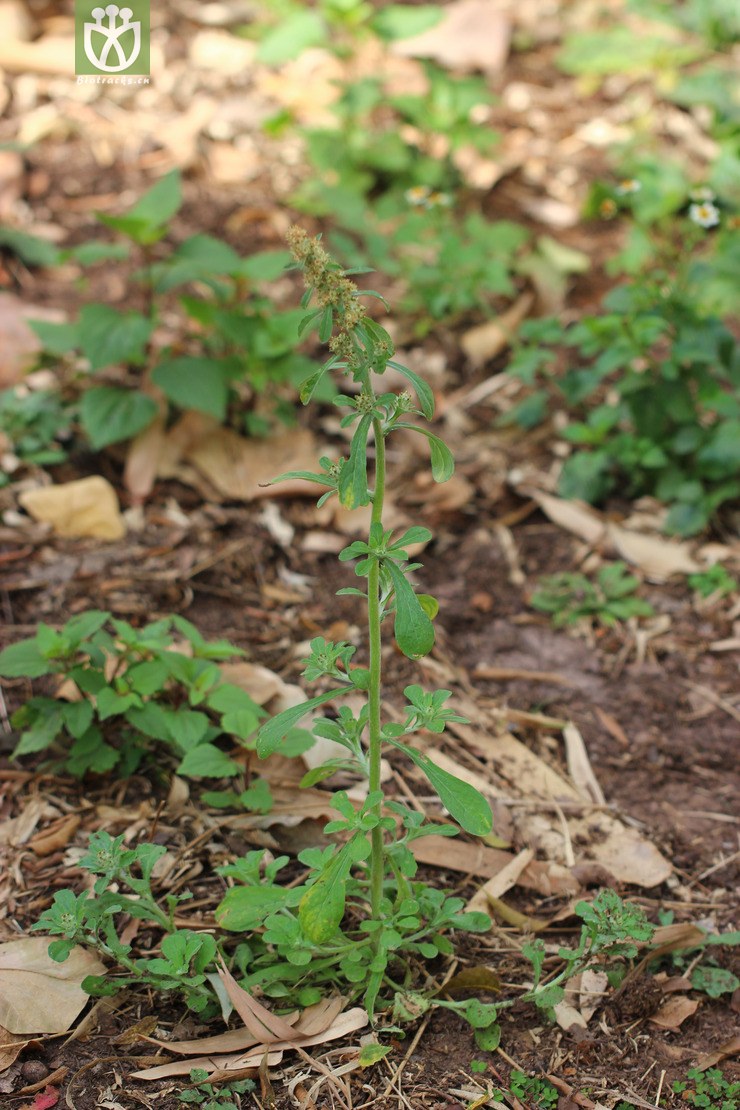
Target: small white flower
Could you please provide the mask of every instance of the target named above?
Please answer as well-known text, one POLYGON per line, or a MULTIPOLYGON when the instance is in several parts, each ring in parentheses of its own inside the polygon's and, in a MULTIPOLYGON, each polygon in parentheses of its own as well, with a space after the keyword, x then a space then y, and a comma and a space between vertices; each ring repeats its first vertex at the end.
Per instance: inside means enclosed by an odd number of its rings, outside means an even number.
POLYGON ((690 206, 689 213, 689 218, 695 223, 704 228, 710 228, 719 224, 720 220, 720 212, 716 205, 710 202, 695 203, 690 206))
POLYGON ((452 198, 449 194, 437 191, 430 193, 428 200, 428 205, 431 207, 450 207, 452 204, 452 198))
POLYGON ((636 179, 625 179, 617 186, 616 191, 619 195, 625 195, 638 192, 642 187, 641 182, 636 179))
POLYGON ((699 202, 711 202, 715 200, 715 194, 708 186, 701 186, 693 189, 689 192, 689 196, 692 201, 699 202))
POLYGON ((418 185, 410 188, 405 191, 404 196, 406 200, 410 205, 418 207, 427 205, 431 191, 428 186, 422 185, 418 185))

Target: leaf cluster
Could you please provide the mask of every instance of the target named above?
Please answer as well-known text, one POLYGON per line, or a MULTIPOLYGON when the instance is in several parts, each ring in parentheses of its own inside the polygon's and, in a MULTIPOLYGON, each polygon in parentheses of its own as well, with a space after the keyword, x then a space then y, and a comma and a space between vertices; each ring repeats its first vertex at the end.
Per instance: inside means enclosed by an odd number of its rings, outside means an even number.
POLYGON ((654 615, 652 605, 634 595, 640 584, 634 575, 629 574, 625 562, 617 562, 600 567, 595 582, 578 572, 564 572, 541 577, 537 589, 531 597, 531 605, 540 611, 549 614, 555 627, 571 626, 584 622, 596 622, 604 626, 613 627, 620 621, 635 617, 645 617, 654 615))
MULTIPOLYGON (((14 758, 49 751, 58 765, 79 778, 89 772, 131 775, 153 751, 167 751, 175 758, 177 774, 211 778, 235 777, 244 768, 223 749, 248 746, 265 713, 242 688, 224 681, 217 662, 243 653, 227 641, 206 641, 192 624, 180 616, 171 616, 137 629, 103 611, 91 610, 68 621, 60 630, 41 623, 35 635, 0 651, 0 676, 37 679, 48 675, 66 681, 59 696, 33 696, 13 715, 12 724, 22 732, 14 758)), ((297 736, 286 739, 286 752, 305 750, 308 738, 297 736)))

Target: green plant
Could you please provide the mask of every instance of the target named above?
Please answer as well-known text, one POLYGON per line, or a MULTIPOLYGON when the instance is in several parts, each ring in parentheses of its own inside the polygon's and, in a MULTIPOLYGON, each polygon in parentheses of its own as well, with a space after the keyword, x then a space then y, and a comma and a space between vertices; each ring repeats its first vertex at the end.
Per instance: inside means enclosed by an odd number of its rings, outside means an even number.
POLYGON ((554 1110, 559 1100, 559 1094, 557 1090, 551 1083, 533 1076, 528 1076, 523 1072, 515 1069, 510 1074, 510 1088, 511 1094, 524 1103, 540 1107, 544 1110, 554 1110))
MULTIPOLYGON (((72 416, 70 408, 64 405, 56 392, 48 390, 29 391, 21 386, 0 391, 0 454, 14 455, 20 464, 44 466, 62 462, 66 457, 66 442, 70 435, 72 416)), ((6 463, 0 470, 0 487, 9 484, 11 469, 6 463)))
POLYGON ((687 1081, 675 1081, 672 1088, 673 1092, 681 1095, 682 1100, 698 1110, 737 1110, 740 1094, 740 1082, 727 1080, 719 1068, 711 1068, 704 1071, 694 1068, 687 1071, 687 1081))
POLYGON ((717 563, 705 570, 689 575, 687 579, 689 586, 698 592, 703 599, 713 595, 723 597, 738 591, 738 581, 726 569, 722 564, 717 563))
POLYGON ((32 324, 50 358, 77 352, 87 360, 92 378, 103 375, 103 383, 93 381, 83 390, 80 406, 81 427, 95 450, 135 437, 158 417, 192 409, 253 434, 264 434, 274 416, 290 424, 294 409, 275 387, 296 385, 313 366, 306 357, 295 353, 300 312, 278 310, 272 300, 258 292, 259 285, 280 275, 289 256, 283 251, 267 251, 242 259, 227 243, 206 234, 196 234, 164 252, 161 245, 170 232, 170 225, 181 204, 180 176, 175 170, 152 187, 124 216, 98 215, 99 220, 119 235, 115 243, 87 243, 60 256, 88 266, 127 256, 133 247, 144 265, 134 274, 144 308, 127 310, 96 302, 83 305, 76 322, 59 325, 37 320, 32 324), (166 308, 176 318, 175 337, 168 347, 155 350, 151 340, 166 308), (116 366, 124 366, 132 373, 129 385, 105 377, 116 366))
MULTIPOLYGON (((41 623, 35 635, 10 646, 0 653, 0 676, 35 679, 52 675, 65 680, 64 688, 54 696, 33 696, 13 716, 13 725, 22 732, 13 757, 51 750, 58 765, 76 776, 115 770, 119 775, 130 775, 153 748, 169 750, 176 759, 179 774, 209 778, 233 777, 243 772, 243 765, 231 757, 220 745, 248 747, 264 713, 242 688, 222 680, 217 662, 243 653, 226 641, 207 642, 189 621, 174 615, 138 629, 106 612, 94 610, 73 618, 58 630, 41 623)), ((284 753, 297 754, 313 741, 297 729, 285 741, 284 753)), ((262 808, 268 801, 263 789, 261 796, 262 808)))
POLYGON ((653 607, 643 600, 634 596, 640 580, 627 572, 626 564, 622 562, 603 565, 598 571, 595 583, 579 572, 564 572, 540 578, 538 588, 531 597, 530 604, 540 611, 550 614, 555 627, 574 625, 583 622, 591 623, 595 621, 605 626, 614 626, 621 620, 634 616, 649 616, 654 614, 653 607))
POLYGON ((191 1087, 181 1092, 177 1097, 183 1103, 197 1106, 202 1110, 239 1110, 242 1104, 238 1096, 253 1091, 255 1086, 254 1081, 250 1079, 238 1080, 217 1087, 207 1081, 210 1073, 202 1069, 194 1068, 190 1072, 191 1087))
POLYGON ((351 984, 372 1013, 381 992, 394 985, 388 966, 403 966, 414 953, 428 959, 451 948, 442 931, 449 928, 488 929, 486 915, 461 913, 463 902, 412 880, 417 868, 409 844, 432 831, 452 836, 457 828, 424 823, 422 816, 396 804, 385 806, 380 781, 381 751, 386 746, 405 754, 426 776, 449 812, 470 834, 483 835, 491 830, 491 806, 473 787, 442 770, 428 756, 404 741, 424 728, 440 734, 449 720, 462 720, 446 706, 450 691, 426 692, 416 684, 406 687, 407 702, 400 722, 381 723, 382 625, 392 620, 398 649, 413 660, 427 654, 434 644, 435 600, 414 590, 409 577, 419 566, 408 553, 409 545, 429 542, 431 532, 415 525, 399 536, 383 526, 386 440, 400 428, 423 434, 430 444, 433 478, 442 482, 452 475, 454 464, 449 450, 431 431, 408 418, 433 417, 432 391, 416 374, 393 361, 393 344, 387 332, 364 313, 356 287, 315 240, 294 228, 289 241, 308 285, 304 308, 316 297, 317 305, 305 319, 331 347, 331 358, 305 383, 300 395, 307 404, 324 374, 337 368, 353 381, 356 392, 336 399, 349 410, 341 425, 354 428, 348 456, 335 462, 322 458, 322 471, 292 474, 327 488, 321 499, 334 495, 350 510, 371 504, 371 522, 366 540, 353 541, 340 555, 341 562, 355 562, 355 575, 366 583, 365 589, 346 587, 339 592, 360 597, 366 606, 369 654, 366 666, 353 666, 354 645, 313 639, 303 674, 310 680, 329 679, 330 688, 273 718, 258 733, 257 750, 262 758, 271 754, 303 716, 347 694, 363 695, 366 703, 357 713, 343 706, 335 719, 318 719, 313 730, 345 747, 345 757, 309 774, 303 782, 312 783, 340 768, 356 770, 368 780, 369 794, 358 809, 341 790, 332 797, 340 816, 324 829, 341 840, 337 846, 300 853, 299 860, 311 869, 301 887, 284 888, 273 881, 282 862, 278 860, 262 876, 259 853, 223 870, 242 884, 230 890, 216 913, 221 926, 236 931, 264 929, 265 950, 253 956, 244 984, 284 994, 305 983, 317 983, 320 974, 351 984), (417 395, 376 392, 375 382, 390 365, 407 378, 417 395), (375 453, 374 483, 368 473, 370 443, 375 453))
MULTIPOLYGON (((727 285, 740 271, 737 230, 713 200, 691 200, 684 188, 657 218, 648 207, 644 219, 665 218, 643 253, 632 244, 631 279, 606 296, 603 314, 586 317, 566 332, 554 317, 524 324, 508 370, 529 385, 540 385, 509 417, 529 427, 543 419, 551 405, 565 405, 571 418, 560 434, 573 448, 560 473, 560 494, 599 504, 616 488, 632 496, 651 494, 669 505, 666 530, 687 536, 701 530, 723 504, 740 496, 740 345, 714 309, 724 301, 727 285), (553 348, 557 344, 567 347, 569 365, 564 370, 553 348), (718 227, 714 252, 707 254, 705 241, 715 223, 718 227)), ((640 180, 628 180, 605 197, 597 193, 594 204, 635 204, 642 193, 640 180)))
POLYGON ((218 951, 211 934, 176 928, 174 919, 177 906, 192 895, 166 895, 166 910, 160 907, 152 891, 152 876, 158 860, 167 852, 163 846, 144 843, 132 849, 124 848, 124 834, 114 838, 102 830, 91 836, 87 852, 79 861, 80 867, 98 877, 91 890, 77 895, 67 889, 55 893, 53 903, 32 927, 60 938, 49 944, 49 956, 59 962, 64 962, 75 945, 83 945, 117 964, 116 973, 99 976, 87 976, 81 985, 87 993, 97 996, 114 994, 126 986, 144 984, 157 991, 178 991, 191 1009, 206 1016, 215 1009, 212 982, 216 979, 215 966, 208 972, 218 951), (124 915, 163 930, 165 934, 159 945, 159 955, 148 958, 132 958, 130 945, 121 940, 118 926, 124 915))

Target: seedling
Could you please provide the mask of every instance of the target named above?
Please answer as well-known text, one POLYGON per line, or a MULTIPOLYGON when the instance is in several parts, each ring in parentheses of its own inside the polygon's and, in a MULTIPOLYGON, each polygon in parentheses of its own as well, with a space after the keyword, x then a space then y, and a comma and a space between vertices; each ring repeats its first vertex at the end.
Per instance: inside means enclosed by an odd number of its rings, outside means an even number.
POLYGON ((690 587, 698 593, 704 599, 714 595, 717 598, 728 596, 738 590, 738 581, 718 562, 706 570, 689 575, 687 580, 690 587))
POLYGON ((589 625, 595 622, 607 627, 612 627, 631 617, 651 616, 655 612, 650 604, 634 595, 640 581, 628 572, 623 561, 605 565, 598 571, 595 583, 581 573, 567 572, 542 577, 530 601, 533 607, 550 615, 555 627, 573 626, 582 623, 589 625))
MULTIPOLYGON (((0 651, 0 675, 11 678, 54 676, 67 680, 61 696, 32 696, 12 717, 13 726, 22 732, 14 758, 49 751, 58 765, 77 777, 114 770, 122 776, 131 774, 151 751, 164 748, 177 758, 178 774, 207 778, 235 777, 245 769, 223 749, 223 744, 248 746, 264 713, 243 689, 223 680, 217 662, 243 653, 227 641, 207 642, 190 622, 179 616, 168 617, 138 629, 104 611, 93 610, 71 619, 59 630, 40 623, 36 635, 0 651)), ((298 729, 284 740, 283 754, 296 754, 314 742, 298 729)), ((269 793, 260 790, 257 809, 269 808, 269 793)), ((241 794, 240 803, 247 805, 251 796, 241 794)))
POLYGON ((65 442, 69 439, 72 416, 70 408, 63 405, 57 393, 47 390, 31 391, 23 386, 0 391, 0 456, 4 457, 0 468, 0 487, 8 484, 12 471, 21 465, 49 466, 61 462, 67 457, 65 442))
POLYGON ((681 1100, 697 1110, 737 1110, 740 1099, 740 1082, 727 1080, 719 1068, 711 1068, 705 1071, 690 1069, 687 1073, 687 1081, 678 1081, 673 1084, 673 1091, 681 1096, 681 1100))

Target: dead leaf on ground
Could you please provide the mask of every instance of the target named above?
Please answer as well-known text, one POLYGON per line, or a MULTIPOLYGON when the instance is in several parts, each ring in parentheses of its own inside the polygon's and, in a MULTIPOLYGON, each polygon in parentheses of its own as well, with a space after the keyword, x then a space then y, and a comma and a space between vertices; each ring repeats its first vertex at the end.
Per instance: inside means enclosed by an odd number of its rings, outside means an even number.
POLYGON ((475 894, 469 901, 466 907, 466 912, 477 911, 487 913, 490 907, 489 898, 493 897, 499 898, 515 885, 516 885, 521 874, 534 858, 534 851, 530 849, 523 849, 492 878, 487 881, 475 894))
POLYGON ((74 814, 67 814, 54 822, 48 827, 35 835, 29 842, 29 847, 38 856, 46 856, 65 847, 70 841, 79 827, 81 821, 80 817, 74 814))
POLYGON ((590 545, 598 544, 605 536, 606 526, 594 509, 583 502, 576 500, 567 501, 527 485, 517 487, 518 494, 529 497, 537 502, 544 514, 554 523, 575 535, 590 545))
POLYGON ((24 1046, 28 1043, 28 1039, 24 1037, 10 1032, 0 1024, 0 1073, 4 1072, 14 1063, 24 1046))
POLYGON ((125 487, 131 495, 132 505, 141 504, 151 493, 157 476, 167 436, 165 428, 165 418, 162 416, 157 418, 131 441, 127 450, 123 479, 125 487))
POLYGON ((676 574, 686 574, 698 572, 701 568, 692 556, 689 543, 670 540, 663 536, 632 532, 614 524, 607 524, 607 535, 620 557, 641 569, 652 582, 664 582, 676 574))
POLYGON ((57 963, 48 956, 49 938, 39 936, 10 942, 0 945, 0 1023, 13 1033, 65 1033, 90 998, 79 985, 87 975, 102 975, 106 968, 93 954, 79 947, 74 948, 65 962, 57 963))
POLYGON ((499 992, 501 988, 501 980, 491 969, 483 965, 478 965, 465 968, 454 975, 442 985, 436 993, 440 995, 453 995, 462 991, 478 991, 499 992))
POLYGON ((15 295, 3 293, 0 297, 0 389, 6 389, 19 383, 33 364, 41 348, 41 343, 24 318, 27 308, 15 295))
POLYGON ((526 292, 521 294, 511 307, 494 319, 469 329, 461 337, 460 344, 472 367, 476 370, 494 358, 509 345, 519 326, 529 313, 534 300, 532 293, 526 292))
POLYGON ((655 1014, 649 1018, 651 1023, 667 1030, 675 1031, 691 1016, 695 1013, 699 1005, 699 1000, 693 999, 686 996, 675 996, 668 999, 655 1014))
POLYGON ((698 1057, 694 1065, 699 1071, 705 1071, 709 1068, 713 1067, 730 1057, 740 1054, 740 1033, 724 1043, 719 1049, 708 1053, 704 1053, 698 1057))
POLYGON ((227 429, 220 429, 196 442, 184 452, 185 459, 197 468, 219 492, 229 498, 248 501, 266 497, 303 495, 314 497, 317 486, 302 480, 289 480, 272 485, 267 484, 281 473, 294 470, 315 470, 320 452, 311 433, 307 430, 294 430, 262 440, 248 440, 227 429))
POLYGON ((117 496, 111 484, 101 476, 92 476, 71 482, 28 490, 19 495, 19 504, 36 520, 51 525, 58 536, 66 538, 94 538, 109 541, 119 540, 126 534, 125 524, 120 512, 117 496))
POLYGON ((573 723, 569 722, 562 731, 565 744, 567 767, 572 780, 587 800, 599 805, 605 805, 605 798, 591 765, 583 738, 580 732, 573 723))
POLYGON ((495 72, 502 68, 508 56, 510 40, 510 22, 497 0, 456 0, 445 8, 443 18, 428 30, 412 37, 395 42, 391 48, 394 53, 406 57, 432 58, 445 68, 467 71, 478 69, 487 72, 495 72))

